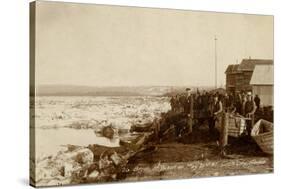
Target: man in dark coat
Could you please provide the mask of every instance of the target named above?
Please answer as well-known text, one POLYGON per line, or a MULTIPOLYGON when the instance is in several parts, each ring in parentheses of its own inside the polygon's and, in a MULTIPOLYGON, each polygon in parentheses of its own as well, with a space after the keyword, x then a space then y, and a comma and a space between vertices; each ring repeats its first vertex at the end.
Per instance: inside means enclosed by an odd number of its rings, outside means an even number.
POLYGON ((234 105, 235 103, 236 112, 242 115, 242 98, 241 94, 237 93, 235 96, 234 102, 235 100, 234 105))
POLYGON ((260 106, 260 101, 261 101, 258 95, 256 93, 254 100, 255 103, 257 107, 257 110, 259 110, 260 106))
POLYGON ((170 102, 171 110, 174 111, 176 110, 176 99, 173 95, 170 100, 170 102))
POLYGON ((252 96, 251 92, 248 92, 247 94, 247 98, 245 103, 244 104, 243 111, 244 109, 244 115, 246 118, 250 118, 250 120, 246 120, 246 127, 248 135, 250 136, 253 123, 254 123, 254 114, 256 110, 256 105, 253 99, 252 100, 252 96))
POLYGON ((187 119, 187 134, 190 134, 192 132, 193 118, 193 112, 194 100, 192 95, 191 94, 191 89, 187 88, 186 91, 186 98, 184 106, 184 113, 187 119))
POLYGON ((181 124, 175 124, 176 128, 176 135, 177 137, 181 137, 183 133, 184 130, 187 129, 187 134, 191 133, 192 132, 192 128, 193 110, 193 98, 191 94, 191 92, 189 88, 186 89, 186 94, 182 96, 180 100, 183 107, 182 117, 184 117, 186 121, 186 126, 184 126, 181 124))
POLYGON ((220 120, 221 120, 220 115, 223 111, 223 108, 222 103, 217 94, 213 97, 213 101, 210 105, 211 117, 209 119, 209 130, 211 134, 214 132, 215 124, 217 120, 219 123, 217 124, 220 124, 220 120))

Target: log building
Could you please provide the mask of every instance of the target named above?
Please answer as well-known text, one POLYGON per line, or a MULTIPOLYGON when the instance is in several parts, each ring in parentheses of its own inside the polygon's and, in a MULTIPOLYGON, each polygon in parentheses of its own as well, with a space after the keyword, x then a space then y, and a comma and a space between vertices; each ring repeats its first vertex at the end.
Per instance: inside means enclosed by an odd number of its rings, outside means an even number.
POLYGON ((250 85, 250 82, 256 65, 273 65, 273 60, 265 59, 254 59, 248 58, 250 59, 243 59, 240 64, 233 64, 228 66, 225 72, 226 76, 226 88, 227 92, 234 93, 232 92, 252 91, 252 85, 250 85))

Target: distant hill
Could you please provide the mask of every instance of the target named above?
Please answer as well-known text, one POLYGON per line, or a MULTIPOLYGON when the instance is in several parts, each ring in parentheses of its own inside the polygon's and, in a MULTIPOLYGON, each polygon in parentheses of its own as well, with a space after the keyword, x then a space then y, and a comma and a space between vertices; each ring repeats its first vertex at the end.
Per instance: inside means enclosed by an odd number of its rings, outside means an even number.
POLYGON ((149 87, 143 86, 145 87, 97 87, 85 86, 65 85, 40 85, 36 87, 36 94, 39 96, 155 96, 162 95, 166 93, 170 90, 170 87, 155 86, 149 87))
MULTIPOLYGON (((128 87, 124 86, 112 87, 101 87, 87 86, 65 85, 40 85, 36 87, 36 94, 39 96, 169 96, 180 93, 185 92, 186 86, 172 86, 174 87, 168 86, 132 86, 128 87)), ((201 91, 210 89, 210 87, 193 87, 187 86, 195 91, 198 89, 197 88, 201 91)))
MULTIPOLYGON (((186 89, 187 87, 172 87, 174 88, 168 92, 162 95, 167 96, 174 96, 178 94, 181 94, 186 92, 186 89)), ((205 91, 203 90, 207 91, 211 91, 214 90, 214 87, 202 86, 198 87, 189 87, 187 88, 191 88, 192 89, 192 93, 196 93, 198 89, 199 92, 205 91)))

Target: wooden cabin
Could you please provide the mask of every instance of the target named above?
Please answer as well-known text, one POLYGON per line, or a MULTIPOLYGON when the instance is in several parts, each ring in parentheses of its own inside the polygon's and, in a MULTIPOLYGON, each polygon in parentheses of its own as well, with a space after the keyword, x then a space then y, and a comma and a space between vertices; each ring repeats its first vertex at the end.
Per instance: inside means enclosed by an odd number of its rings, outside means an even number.
POLYGON ((233 93, 234 92, 248 91, 252 91, 252 85, 250 85, 250 82, 256 65, 273 65, 273 60, 263 59, 254 59, 248 58, 250 59, 243 59, 240 64, 233 64, 228 66, 225 72, 226 76, 226 88, 227 92, 233 93))

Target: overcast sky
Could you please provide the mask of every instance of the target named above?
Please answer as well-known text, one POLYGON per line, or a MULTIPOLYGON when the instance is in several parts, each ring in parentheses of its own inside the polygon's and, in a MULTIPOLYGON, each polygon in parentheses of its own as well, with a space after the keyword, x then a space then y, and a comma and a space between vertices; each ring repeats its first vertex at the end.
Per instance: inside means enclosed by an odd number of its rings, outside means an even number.
POLYGON ((124 86, 147 85, 174 86, 187 85, 214 86, 214 75, 215 71, 214 62, 214 36, 217 35, 218 77, 218 85, 225 84, 225 76, 224 72, 228 64, 233 64, 251 56, 251 58, 273 59, 273 16, 264 16, 202 12, 174 10, 111 6, 49 2, 37 2, 36 25, 36 84, 64 84, 98 86, 124 86))

